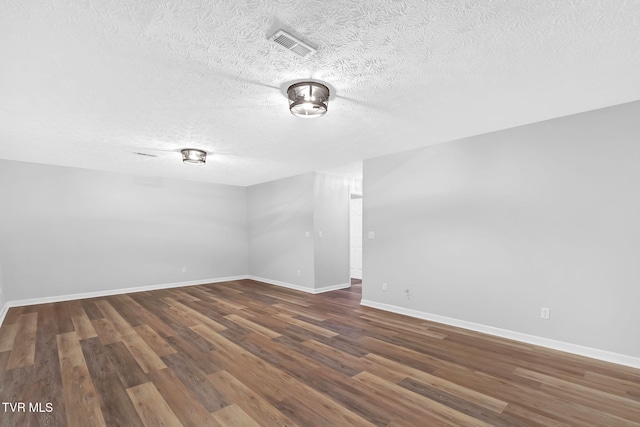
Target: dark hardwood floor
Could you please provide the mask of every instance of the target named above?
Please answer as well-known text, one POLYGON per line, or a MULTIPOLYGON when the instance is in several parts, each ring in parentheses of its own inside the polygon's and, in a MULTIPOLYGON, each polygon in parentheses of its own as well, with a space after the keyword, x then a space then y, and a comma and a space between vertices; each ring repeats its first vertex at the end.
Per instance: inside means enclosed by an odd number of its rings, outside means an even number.
POLYGON ((561 426, 640 426, 640 370, 602 362, 360 306, 361 285, 320 295, 311 295, 248 280, 122 295, 10 309, 0 331, 0 426, 46 425, 51 426, 256 426, 298 425, 303 426, 561 426))

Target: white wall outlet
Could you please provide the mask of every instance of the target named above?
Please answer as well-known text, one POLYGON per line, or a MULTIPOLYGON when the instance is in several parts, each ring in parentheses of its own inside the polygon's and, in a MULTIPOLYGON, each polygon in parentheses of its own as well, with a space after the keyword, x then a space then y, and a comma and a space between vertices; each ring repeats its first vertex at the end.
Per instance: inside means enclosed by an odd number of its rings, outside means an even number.
POLYGON ((388 287, 387 289, 387 283, 382 283, 382 291, 387 291, 388 287))
POLYGON ((375 237, 375 232, 373 231, 369 231, 368 234, 368 238, 370 239, 374 239, 375 237))
POLYGON ((308 238, 312 237, 311 236, 311 233, 308 231, 305 232, 305 237, 308 238))
POLYGON ((322 237, 323 235, 322 231, 320 230, 318 230, 318 237, 322 237))
POLYGON ((186 273, 187 271, 187 267, 183 267, 182 270, 183 273, 186 273))
POLYGON ((297 276, 301 276, 301 271, 299 268, 297 271, 297 276))
POLYGON ((410 297, 410 290, 408 287, 404 292, 407 298, 409 299, 410 297))
POLYGON ((541 309, 540 316, 543 319, 549 319, 550 317, 550 309, 546 307, 542 307, 541 309))

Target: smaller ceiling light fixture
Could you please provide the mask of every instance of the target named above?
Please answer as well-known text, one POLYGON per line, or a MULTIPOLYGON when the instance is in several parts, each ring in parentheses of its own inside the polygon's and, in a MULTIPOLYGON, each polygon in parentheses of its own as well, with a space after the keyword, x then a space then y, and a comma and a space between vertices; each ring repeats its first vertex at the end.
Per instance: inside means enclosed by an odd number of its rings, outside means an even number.
POLYGON ((181 150, 183 161, 183 163, 197 165, 201 165, 206 163, 206 152, 198 149, 183 149, 181 150))
POLYGON ((295 116, 305 118, 314 118, 323 116, 327 111, 328 106, 329 90, 326 86, 315 82, 300 82, 289 87, 287 91, 289 102, 289 106, 291 113, 295 116))

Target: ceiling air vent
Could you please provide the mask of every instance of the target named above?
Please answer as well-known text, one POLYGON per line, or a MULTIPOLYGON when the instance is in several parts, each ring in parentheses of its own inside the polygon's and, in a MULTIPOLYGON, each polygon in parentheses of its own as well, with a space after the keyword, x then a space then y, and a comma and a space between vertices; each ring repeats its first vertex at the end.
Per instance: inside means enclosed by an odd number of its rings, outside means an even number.
POLYGON ((271 35, 271 40, 275 43, 296 54, 301 57, 306 57, 315 54, 317 50, 295 37, 286 32, 282 30, 278 30, 272 37, 271 35))

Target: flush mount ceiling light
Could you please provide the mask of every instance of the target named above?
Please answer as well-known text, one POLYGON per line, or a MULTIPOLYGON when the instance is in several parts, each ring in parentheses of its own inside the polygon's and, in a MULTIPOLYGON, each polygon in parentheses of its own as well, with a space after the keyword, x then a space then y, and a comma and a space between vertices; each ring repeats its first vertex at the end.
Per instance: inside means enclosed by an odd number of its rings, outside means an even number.
POLYGON ((206 152, 198 149, 183 149, 181 150, 183 161, 183 163, 189 164, 200 165, 206 163, 206 152))
POLYGON ((289 102, 289 106, 291 113, 295 116, 305 118, 314 118, 323 116, 327 111, 328 106, 329 90, 326 86, 315 82, 300 82, 289 87, 287 91, 289 102))

